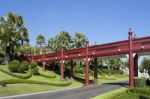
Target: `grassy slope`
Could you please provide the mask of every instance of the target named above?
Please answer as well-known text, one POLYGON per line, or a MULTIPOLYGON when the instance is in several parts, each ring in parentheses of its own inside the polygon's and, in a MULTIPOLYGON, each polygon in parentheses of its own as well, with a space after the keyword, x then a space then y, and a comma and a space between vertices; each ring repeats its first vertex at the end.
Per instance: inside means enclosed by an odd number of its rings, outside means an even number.
MULTIPOLYGON (((55 90, 71 88, 78 87, 83 85, 84 84, 75 80, 73 80, 71 85, 63 87, 57 86, 42 85, 36 84, 11 84, 6 86, 8 87, 4 87, 0 86, 0 96, 12 95, 17 94, 29 93, 34 92, 42 91, 55 90)), ((99 82, 102 83, 112 82, 124 80, 127 80, 127 76, 110 76, 104 75, 106 76, 100 76, 99 82)), ((33 76, 30 78, 28 79, 33 80, 45 81, 50 82, 60 82, 60 76, 56 74, 56 78, 47 78, 40 76, 33 76)), ((12 78, 16 78, 11 76, 10 76, 1 72, 0 73, 0 80, 1 80, 12 78)), ((0 68, 6 69, 7 70, 6 66, 1 66, 0 64, 0 68)), ((93 77, 89 77, 92 79, 93 79, 93 77)), ((83 76, 82 78, 84 78, 83 76)))
MULTIPOLYGON (((4 87, 0 86, 0 96, 12 95, 19 94, 29 93, 33 92, 44 91, 52 90, 61 89, 73 88, 74 87, 81 86, 82 84, 82 83, 74 81, 73 82, 70 86, 60 87, 62 86, 51 86, 47 85, 31 84, 11 84, 6 86, 8 87, 4 87)), ((60 78, 58 74, 56 77, 57 78, 47 78, 40 76, 33 76, 30 78, 28 79, 33 80, 45 81, 50 82, 60 82, 60 78)), ((8 79, 13 78, 15 79, 15 77, 10 76, 4 73, 0 72, 0 80, 8 79)), ((6 70, 8 69, 4 66, 1 66, 0 68, 2 68, 6 70)))

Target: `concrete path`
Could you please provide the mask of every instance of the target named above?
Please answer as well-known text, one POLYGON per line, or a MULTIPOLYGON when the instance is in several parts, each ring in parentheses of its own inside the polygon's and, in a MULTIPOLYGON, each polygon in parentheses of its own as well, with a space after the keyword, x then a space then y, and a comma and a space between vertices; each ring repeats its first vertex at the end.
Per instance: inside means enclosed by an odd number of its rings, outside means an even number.
POLYGON ((128 82, 127 81, 125 82, 110 83, 106 84, 92 85, 91 85, 87 87, 79 88, 72 89, 61 91, 49 92, 33 94, 22 95, 10 97, 5 97, 1 99, 88 99, 94 96, 105 93, 106 92, 108 92, 121 87, 123 86, 126 87, 128 86, 128 82))

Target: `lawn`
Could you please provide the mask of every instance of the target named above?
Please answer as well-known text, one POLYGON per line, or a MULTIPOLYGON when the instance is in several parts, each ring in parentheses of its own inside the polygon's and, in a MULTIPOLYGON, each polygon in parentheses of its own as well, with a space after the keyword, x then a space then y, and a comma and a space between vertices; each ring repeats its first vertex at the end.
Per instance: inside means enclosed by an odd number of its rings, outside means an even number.
MULTIPOLYGON (((67 86, 52 86, 48 85, 34 84, 8 84, 7 87, 0 86, 0 96, 6 96, 11 95, 22 94, 36 92, 47 91, 54 90, 65 89, 78 87, 82 87, 84 82, 84 74, 78 75, 78 77, 82 79, 78 80, 80 79, 75 79, 71 81, 72 83, 71 85, 67 86)), ((128 76, 124 75, 104 75, 106 76, 102 75, 104 76, 99 76, 99 83, 103 83, 114 82, 126 80, 128 79, 128 76)), ((30 80, 35 80, 49 82, 61 82, 60 80, 60 76, 56 74, 56 78, 47 78, 40 76, 32 76, 32 77, 28 79, 30 80)), ((9 79, 14 78, 15 80, 15 77, 10 76, 2 72, 0 72, 0 80, 9 79)), ((5 65, 0 65, 0 68, 7 70, 7 66, 5 65)), ((91 81, 93 78, 91 75, 90 77, 91 81)))
POLYGON ((116 97, 109 98, 112 99, 150 99, 150 87, 146 87, 142 88, 138 88, 130 89, 123 93, 115 96, 116 97))
POLYGON ((124 87, 117 89, 114 90, 103 94, 97 96, 91 99, 150 99, 150 88, 148 85, 147 87, 137 88, 131 89, 124 87))
MULTIPOLYGON (((116 89, 112 91, 105 93, 101 95, 99 95, 91 99, 113 99, 115 98, 111 98, 117 96, 118 94, 122 94, 123 93, 127 90, 129 89, 125 87, 121 87, 123 88, 116 89)), ((127 97, 126 99, 128 99, 127 97)), ((116 99, 117 99, 117 98, 116 97, 116 99)))

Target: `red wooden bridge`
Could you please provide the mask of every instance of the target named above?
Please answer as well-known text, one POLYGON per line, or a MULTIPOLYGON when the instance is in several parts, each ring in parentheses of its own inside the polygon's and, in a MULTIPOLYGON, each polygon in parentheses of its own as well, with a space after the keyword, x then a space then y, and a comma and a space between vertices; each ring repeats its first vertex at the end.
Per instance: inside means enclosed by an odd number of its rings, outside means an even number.
POLYGON ((136 66, 138 62, 137 63, 138 58, 137 57, 137 53, 146 52, 150 51, 150 36, 146 37, 136 38, 135 39, 132 35, 131 29, 129 29, 128 35, 129 33, 128 40, 121 41, 105 44, 90 46, 89 47, 89 42, 86 43, 86 47, 84 48, 75 49, 67 50, 63 50, 63 47, 60 52, 43 54, 41 55, 35 55, 37 56, 32 55, 29 58, 29 60, 33 60, 37 62, 43 63, 43 67, 45 70, 45 63, 47 62, 60 61, 60 66, 61 80, 65 79, 64 78, 64 61, 67 60, 71 60, 71 76, 73 76, 73 60, 76 59, 84 59, 85 63, 85 86, 88 86, 89 84, 89 64, 90 58, 94 58, 94 64, 95 62, 94 71, 94 84, 97 84, 97 57, 110 56, 119 55, 123 55, 128 54, 129 56, 129 85, 131 88, 134 87, 134 71, 137 73, 138 66, 136 66), (136 55, 134 56, 133 54, 135 53, 136 55))

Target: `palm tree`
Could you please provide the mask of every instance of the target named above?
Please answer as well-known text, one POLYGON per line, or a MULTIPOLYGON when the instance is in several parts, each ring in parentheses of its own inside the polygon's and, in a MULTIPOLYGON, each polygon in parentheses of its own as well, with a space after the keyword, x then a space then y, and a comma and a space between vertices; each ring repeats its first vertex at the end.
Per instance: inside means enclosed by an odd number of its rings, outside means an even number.
POLYGON ((40 36, 39 34, 36 38, 36 41, 37 45, 41 46, 40 47, 41 52, 40 50, 41 54, 42 52, 42 48, 45 43, 45 37, 44 36, 40 34, 40 36))
POLYGON ((6 55, 7 53, 10 57, 10 55, 13 56, 14 54, 14 53, 19 46, 20 48, 21 43, 19 42, 22 41, 22 33, 25 32, 26 36, 25 38, 28 39, 28 34, 27 30, 24 25, 24 22, 22 16, 9 12, 5 17, 1 17, 0 20, 0 35, 1 45, 3 45, 5 52, 6 55))
POLYGON ((64 50, 66 50, 70 48, 71 37, 69 32, 63 31, 61 33, 60 31, 60 35, 59 33, 55 38, 56 47, 55 45, 56 49, 56 51, 60 51, 60 50, 63 45, 64 50))
POLYGON ((75 46, 76 48, 80 48, 85 47, 87 39, 85 35, 83 33, 79 32, 78 31, 75 35, 75 46))
POLYGON ((52 53, 53 52, 54 52, 56 48, 54 47, 56 46, 55 39, 53 38, 49 38, 48 41, 48 47, 52 53))
POLYGON ((42 48, 42 47, 45 43, 45 37, 44 36, 40 34, 40 35, 37 36, 36 41, 37 45, 41 46, 39 47, 42 48))

